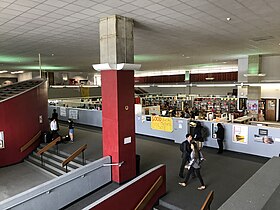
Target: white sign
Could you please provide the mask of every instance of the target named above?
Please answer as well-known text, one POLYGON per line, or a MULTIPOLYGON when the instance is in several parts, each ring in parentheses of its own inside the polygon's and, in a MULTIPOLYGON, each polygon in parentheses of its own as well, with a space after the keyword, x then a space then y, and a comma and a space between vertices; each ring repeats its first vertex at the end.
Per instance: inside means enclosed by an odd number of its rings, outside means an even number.
POLYGON ((66 117, 66 108, 64 107, 60 107, 60 116, 62 116, 66 117))
POLYGON ((74 110, 70 109, 69 112, 69 117, 70 119, 74 119, 77 120, 78 118, 78 110, 74 110))
POLYGON ((0 149, 3 149, 4 147, 4 131, 0 131, 0 149))
POLYGON ((42 124, 43 122, 43 116, 41 115, 39 115, 39 123, 42 124))
POLYGON ((128 144, 131 143, 131 137, 128 137, 124 138, 124 144, 128 144))
POLYGON ((233 142, 238 143, 244 144, 248 144, 248 127, 246 126, 233 125, 233 142))

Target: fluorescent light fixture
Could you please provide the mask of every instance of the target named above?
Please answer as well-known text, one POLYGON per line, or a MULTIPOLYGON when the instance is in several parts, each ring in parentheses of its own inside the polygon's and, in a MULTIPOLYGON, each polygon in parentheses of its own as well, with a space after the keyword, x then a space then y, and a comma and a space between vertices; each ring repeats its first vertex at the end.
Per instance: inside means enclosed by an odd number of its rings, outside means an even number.
POLYGON ((23 71, 13 71, 15 72, 11 72, 11 74, 19 74, 25 72, 23 71))
POLYGON ((115 64, 103 63, 105 64, 93 64, 92 66, 96 71, 109 70, 139 70, 141 66, 141 64, 131 64, 127 63, 115 64))
POLYGON ((66 85, 63 87, 70 88, 79 88, 81 86, 75 85, 66 85))
POLYGON ((97 85, 81 85, 81 87, 91 88, 94 87, 100 87, 97 85))
POLYGON ((158 85, 158 87, 186 87, 186 85, 158 85))
POLYGON ((54 88, 64 88, 64 85, 52 85, 49 87, 54 88))
POLYGON ((244 74, 245 77, 263 77, 267 75, 262 73, 260 74, 244 74))
POLYGON ((1 70, 3 71, 0 71, 0 73, 7 73, 9 71, 5 70, 1 70))
POLYGON ((226 67, 224 63, 224 66, 220 65, 221 66, 216 66, 196 68, 179 69, 167 70, 158 70, 156 69, 152 70, 148 70, 135 72, 135 77, 157 76, 158 76, 169 75, 167 76, 174 75, 185 74, 186 70, 190 71, 190 74, 200 74, 213 73, 232 72, 237 72, 238 70, 238 66, 236 65, 226 65, 226 67))
POLYGON ((134 85, 134 87, 150 87, 150 85, 134 85))
POLYGON ((212 77, 208 77, 204 79, 208 81, 210 80, 214 80, 216 78, 212 77))
POLYGON ((237 85, 233 84, 203 84, 199 85, 199 84, 195 86, 200 87, 234 87, 237 85))

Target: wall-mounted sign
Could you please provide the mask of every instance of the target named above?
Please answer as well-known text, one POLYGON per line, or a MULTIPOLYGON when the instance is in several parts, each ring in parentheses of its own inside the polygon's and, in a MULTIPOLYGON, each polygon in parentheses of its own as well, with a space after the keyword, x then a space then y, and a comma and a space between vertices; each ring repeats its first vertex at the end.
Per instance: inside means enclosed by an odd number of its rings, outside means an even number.
POLYGON ((78 110, 74 110, 70 109, 69 112, 69 117, 70 119, 74 119, 77 120, 78 118, 78 110))
POLYGON ((259 129, 259 135, 268 135, 268 130, 266 129, 259 129))
POLYGON ((173 130, 173 122, 172 118, 156 116, 151 116, 151 128, 155 130, 159 130, 168 132, 172 132, 173 130))
POLYGON ((42 124, 43 122, 43 116, 41 115, 39 115, 39 123, 42 124))
POLYGON ((217 124, 219 123, 212 123, 212 130, 211 128, 212 134, 212 138, 214 139, 218 138, 217 137, 216 133, 218 129, 217 124))
POLYGON ((64 107, 60 107, 60 116, 66 117, 66 108, 64 107))
POLYGON ((4 147, 4 131, 0 131, 0 149, 3 149, 4 147))
POLYGON ((246 126, 233 125, 233 133, 232 131, 233 135, 233 142, 238 143, 244 144, 248 144, 248 127, 246 126))

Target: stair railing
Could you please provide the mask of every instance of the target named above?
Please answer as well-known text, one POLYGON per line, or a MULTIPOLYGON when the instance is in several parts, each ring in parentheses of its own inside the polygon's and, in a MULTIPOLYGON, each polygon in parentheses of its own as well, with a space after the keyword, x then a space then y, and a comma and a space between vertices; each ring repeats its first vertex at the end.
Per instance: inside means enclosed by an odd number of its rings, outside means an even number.
POLYGON ((145 209, 146 206, 153 197, 154 195, 160 187, 162 185, 163 181, 163 177, 161 176, 160 176, 151 187, 149 190, 138 204, 134 210, 141 210, 145 209))
POLYGON ((201 210, 210 210, 210 206, 214 198, 214 191, 212 191, 214 190, 210 191, 208 195, 207 196, 207 197, 204 202, 202 208, 201 206, 201 210))
POLYGON ((35 142, 39 139, 41 135, 41 131, 40 131, 33 137, 25 144, 20 148, 20 152, 23 152, 27 149, 35 142))
POLYGON ((43 166, 43 156, 44 152, 48 151, 49 149, 56 145, 56 150, 58 155, 58 144, 57 144, 60 140, 61 142, 61 138, 60 136, 58 137, 52 141, 44 147, 37 152, 36 154, 41 156, 41 163, 43 166))
POLYGON ((85 161, 84 152, 87 147, 87 144, 86 144, 82 146, 72 154, 66 159, 62 162, 62 167, 66 166, 66 173, 68 172, 67 167, 68 163, 72 161, 74 159, 75 159, 81 152, 82 154, 83 165, 85 165, 85 161))

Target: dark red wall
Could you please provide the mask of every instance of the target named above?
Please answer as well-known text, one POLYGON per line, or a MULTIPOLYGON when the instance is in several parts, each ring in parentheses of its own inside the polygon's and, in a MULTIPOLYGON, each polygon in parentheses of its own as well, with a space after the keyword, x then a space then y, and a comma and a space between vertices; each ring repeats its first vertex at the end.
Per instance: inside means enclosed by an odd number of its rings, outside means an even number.
MULTIPOLYGON (((238 72, 228 72, 224 73, 218 73, 198 74, 190 74, 190 82, 209 82, 214 83, 212 82, 231 81, 237 81, 238 79, 238 72), (207 80, 204 78, 214 77, 214 80, 207 80)), ((180 74, 176 75, 171 75, 155 76, 139 77, 135 77, 135 84, 142 84, 161 83, 173 83, 177 82, 180 83, 185 82, 185 75, 183 74, 180 74)))
POLYGON ((91 209, 96 210, 105 210, 109 209, 124 210, 130 210, 135 209, 135 208, 149 190, 151 187, 159 177, 159 176, 163 176, 163 183, 154 196, 150 201, 144 210, 150 210, 159 198, 165 194, 166 192, 166 169, 165 165, 152 172, 151 173, 125 188, 116 194, 110 197, 102 202, 96 206, 91 209))
POLYGON ((41 130, 44 131, 48 130, 48 114, 47 116, 48 108, 48 102, 47 83, 42 81, 41 85, 27 92, 6 101, 0 102, 0 131, 4 131, 5 147, 4 149, 0 149, 0 166, 4 166, 14 164, 20 162, 33 150, 37 147, 40 142, 39 141, 30 146, 26 151, 20 153, 20 148, 30 140, 34 136, 41 130), (43 115, 43 124, 39 124, 39 115, 43 115))

